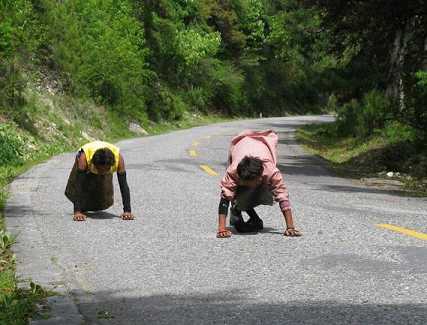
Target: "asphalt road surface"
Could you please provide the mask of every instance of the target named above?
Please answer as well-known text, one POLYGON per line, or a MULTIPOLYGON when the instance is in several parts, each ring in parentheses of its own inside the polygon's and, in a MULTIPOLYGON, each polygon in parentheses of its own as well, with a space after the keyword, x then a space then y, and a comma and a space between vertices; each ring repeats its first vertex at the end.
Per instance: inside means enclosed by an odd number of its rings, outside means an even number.
POLYGON ((121 200, 115 176, 115 206, 108 211, 90 216, 85 223, 72 222, 72 207, 63 194, 69 172, 73 164, 74 153, 64 154, 34 168, 17 179, 11 186, 12 193, 6 210, 8 230, 19 234, 16 250, 19 276, 23 279, 31 279, 63 295, 51 298, 51 318, 47 321, 34 321, 35 324, 320 324, 427 324, 427 240, 427 199, 409 197, 385 190, 365 187, 353 180, 340 178, 329 171, 321 160, 304 152, 294 139, 294 129, 306 123, 331 121, 329 116, 308 116, 240 121, 195 128, 163 135, 129 140, 119 143, 126 162, 135 221, 122 221, 118 216, 122 210, 121 200), (235 235, 229 239, 216 239, 219 181, 225 169, 229 142, 234 135, 247 128, 260 130, 272 128, 280 134, 279 156, 280 165, 290 192, 296 225, 305 235, 299 239, 283 237, 283 220, 278 206, 257 208, 266 228, 261 234, 235 235), (399 228, 386 229, 389 224, 399 228))

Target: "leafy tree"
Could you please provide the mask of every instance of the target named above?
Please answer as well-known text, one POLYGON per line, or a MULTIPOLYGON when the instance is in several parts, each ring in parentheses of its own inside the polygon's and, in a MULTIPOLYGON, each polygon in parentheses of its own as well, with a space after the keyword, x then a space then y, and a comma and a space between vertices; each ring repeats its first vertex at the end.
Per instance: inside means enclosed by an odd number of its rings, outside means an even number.
POLYGON ((395 118, 403 120, 417 128, 426 128, 427 124, 420 126, 420 121, 424 120, 424 110, 418 106, 423 95, 418 91, 416 72, 427 68, 426 60, 427 54, 427 8, 424 0, 398 1, 356 1, 350 0, 344 1, 306 0, 305 3, 318 8, 322 12, 325 32, 331 34, 331 49, 338 55, 351 53, 349 60, 348 73, 355 79, 363 80, 363 84, 358 81, 352 88, 352 95, 357 98, 361 98, 363 94, 373 88, 383 89, 385 93, 398 108, 395 118))
POLYGON ((145 62, 146 52, 144 45, 143 29, 134 16, 132 7, 128 1, 100 0, 93 0, 87 1, 75 0, 60 2, 48 0, 45 4, 47 14, 44 23, 51 27, 49 31, 49 44, 52 49, 52 60, 56 62, 62 74, 70 83, 70 90, 77 94, 81 94, 93 97, 98 102, 109 105, 118 109, 136 114, 144 115, 144 86, 147 76, 145 62))

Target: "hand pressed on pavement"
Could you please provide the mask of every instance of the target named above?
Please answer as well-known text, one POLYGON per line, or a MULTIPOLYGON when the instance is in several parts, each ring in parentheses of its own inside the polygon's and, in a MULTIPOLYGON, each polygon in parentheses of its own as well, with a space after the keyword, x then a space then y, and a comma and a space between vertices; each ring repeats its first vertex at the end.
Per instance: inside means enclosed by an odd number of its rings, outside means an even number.
POLYGON ((231 231, 229 231, 229 230, 225 228, 222 228, 218 230, 217 234, 217 238, 227 238, 231 237, 231 231))
POLYGON ((122 220, 134 220, 135 218, 131 212, 124 212, 121 216, 122 220))
POLYGON ((294 228, 287 228, 285 232, 284 231, 284 236, 293 237, 298 237, 302 236, 302 233, 294 228))
POLYGON ((231 237, 231 232, 227 229, 226 224, 226 217, 227 217, 225 213, 220 213, 219 216, 218 221, 218 225, 217 238, 227 238, 231 237))

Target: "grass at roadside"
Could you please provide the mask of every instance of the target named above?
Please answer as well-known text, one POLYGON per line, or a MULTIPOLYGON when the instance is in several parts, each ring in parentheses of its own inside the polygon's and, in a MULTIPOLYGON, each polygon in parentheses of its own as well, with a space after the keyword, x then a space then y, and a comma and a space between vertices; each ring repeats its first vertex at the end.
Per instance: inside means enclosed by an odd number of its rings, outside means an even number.
POLYGON ((412 191, 423 196, 427 194, 427 152, 418 148, 415 144, 407 142, 392 141, 387 137, 379 132, 368 139, 361 139, 349 136, 343 137, 338 137, 334 131, 335 126, 333 122, 329 124, 317 124, 304 126, 297 131, 297 138, 308 151, 325 159, 338 175, 345 177, 362 178, 381 178, 398 181, 403 184, 403 189, 412 191), (393 173, 391 177, 387 176, 387 173, 393 173))
POLYGON ((26 287, 19 285, 19 280, 15 274, 15 257, 11 249, 16 239, 7 232, 3 214, 4 208, 7 198, 7 185, 17 176, 35 164, 44 160, 57 153, 70 149, 71 145, 65 144, 61 141, 51 144, 45 144, 19 130, 14 123, 3 124, 0 130, 0 138, 3 151, 1 155, 2 160, 0 166, 0 324, 11 325, 27 324, 29 317, 33 315, 36 310, 36 303, 47 297, 48 293, 40 286, 32 282, 26 287), (29 141, 30 146, 28 150, 21 150, 26 141, 29 141), (6 159, 10 159, 10 163, 5 162, 6 159))

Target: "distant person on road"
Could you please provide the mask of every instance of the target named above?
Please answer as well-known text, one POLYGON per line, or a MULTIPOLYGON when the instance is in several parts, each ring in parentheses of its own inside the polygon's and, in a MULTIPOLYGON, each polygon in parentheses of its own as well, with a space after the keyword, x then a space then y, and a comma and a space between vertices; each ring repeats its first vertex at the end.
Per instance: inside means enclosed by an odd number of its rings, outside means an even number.
POLYGON ((230 225, 234 226, 235 230, 240 233, 256 232, 263 229, 263 222, 254 209, 257 205, 273 205, 274 200, 278 202, 286 223, 285 236, 298 236, 302 235, 294 226, 288 192, 281 173, 277 167, 277 154, 278 136, 273 130, 261 131, 246 130, 232 139, 229 152, 228 167, 225 175, 220 184, 221 188, 221 197, 219 207, 219 216, 217 238, 224 238, 230 237, 231 233, 226 227, 226 220, 229 207, 231 201, 230 216, 230 225), (242 216, 242 210, 248 214, 249 219, 245 222, 242 216))
POLYGON ((74 204, 74 221, 86 221, 86 212, 91 211, 98 211, 105 210, 112 206, 114 202, 113 175, 117 171, 118 180, 122 197, 124 211, 121 217, 124 220, 133 220, 134 218, 131 212, 130 193, 126 177, 125 163, 119 148, 109 143, 100 141, 96 141, 87 144, 82 147, 77 154, 74 165, 70 174, 65 193, 66 197, 74 204))

